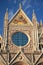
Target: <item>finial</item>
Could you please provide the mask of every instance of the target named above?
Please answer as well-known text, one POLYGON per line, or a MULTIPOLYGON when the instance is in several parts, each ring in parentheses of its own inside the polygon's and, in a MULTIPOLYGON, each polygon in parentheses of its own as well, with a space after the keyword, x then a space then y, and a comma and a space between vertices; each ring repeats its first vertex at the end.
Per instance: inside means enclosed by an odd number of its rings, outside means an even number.
POLYGON ((5 10, 8 11, 8 8, 5 10))
POLYGON ((7 7, 6 12, 8 12, 8 8, 7 7))
POLYGON ((19 4, 19 9, 23 8, 22 7, 22 3, 19 4))
POLYGON ((33 8, 33 12, 34 14, 34 10, 33 8))
POLYGON ((33 16, 35 16, 34 9, 33 10, 33 16))

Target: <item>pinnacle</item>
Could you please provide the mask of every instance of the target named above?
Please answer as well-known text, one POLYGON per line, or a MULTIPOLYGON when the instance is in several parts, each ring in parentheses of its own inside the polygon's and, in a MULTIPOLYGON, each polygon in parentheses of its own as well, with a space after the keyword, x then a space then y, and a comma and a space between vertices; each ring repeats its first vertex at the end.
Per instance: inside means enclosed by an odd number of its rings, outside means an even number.
POLYGON ((22 9, 22 4, 20 3, 19 5, 19 9, 22 9))

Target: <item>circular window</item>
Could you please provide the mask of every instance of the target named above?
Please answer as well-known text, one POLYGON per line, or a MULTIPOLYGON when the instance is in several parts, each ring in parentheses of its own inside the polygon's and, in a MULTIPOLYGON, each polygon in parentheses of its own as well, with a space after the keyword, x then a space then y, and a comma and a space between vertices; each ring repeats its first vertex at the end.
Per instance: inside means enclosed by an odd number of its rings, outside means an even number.
POLYGON ((17 32, 12 35, 12 40, 15 45, 19 46, 23 46, 27 44, 29 40, 26 34, 25 34, 21 32, 17 32))

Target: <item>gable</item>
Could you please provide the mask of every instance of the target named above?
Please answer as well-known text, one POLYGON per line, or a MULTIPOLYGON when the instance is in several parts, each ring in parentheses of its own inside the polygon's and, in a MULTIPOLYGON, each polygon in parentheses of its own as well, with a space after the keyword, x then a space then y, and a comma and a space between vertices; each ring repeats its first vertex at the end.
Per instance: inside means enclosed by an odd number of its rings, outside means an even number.
POLYGON ((31 21, 26 15, 22 9, 20 10, 18 10, 13 17, 9 20, 9 24, 16 24, 21 25, 25 24, 33 26, 32 22, 31 21))
POLYGON ((35 65, 37 65, 38 63, 38 65, 43 62, 43 53, 41 53, 39 57, 35 63, 35 65))
POLYGON ((6 63, 4 59, 0 56, 0 65, 6 65, 6 63))
POLYGON ((25 63, 24 65, 26 64, 26 65, 30 64, 28 65, 32 64, 30 62, 22 51, 21 50, 15 55, 16 56, 12 58, 11 63, 13 64, 17 64, 15 63, 20 62, 20 65, 21 65, 21 61, 25 63))

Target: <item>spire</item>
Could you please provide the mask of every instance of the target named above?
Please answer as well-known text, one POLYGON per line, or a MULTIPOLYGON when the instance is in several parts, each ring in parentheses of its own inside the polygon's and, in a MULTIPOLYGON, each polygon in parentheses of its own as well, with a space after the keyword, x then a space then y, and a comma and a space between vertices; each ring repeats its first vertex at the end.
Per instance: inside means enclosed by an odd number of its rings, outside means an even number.
POLYGON ((36 28, 38 23, 36 17, 36 16, 34 12, 34 8, 33 10, 32 19, 32 21, 35 27, 36 25, 36 28))
POLYGON ((33 10, 33 16, 35 16, 34 9, 33 10))
POLYGON ((33 20, 36 21, 37 21, 36 16, 34 12, 34 8, 33 11, 32 18, 32 22, 33 20))
POLYGON ((6 12, 8 12, 8 8, 7 7, 6 12))
POLYGON ((4 37, 3 35, 4 39, 3 42, 4 46, 4 50, 6 48, 7 40, 7 36, 8 32, 7 34, 8 28, 8 9, 7 7, 4 19, 4 37))
POLYGON ((36 19, 36 16, 34 12, 34 8, 33 11, 32 17, 35 19, 36 19))
POLYGON ((7 7, 5 15, 5 19, 9 20, 8 19, 8 9, 7 7))
POLYGON ((40 20, 40 26, 42 26, 42 20, 40 20))
POLYGON ((6 27, 8 24, 8 9, 7 7, 4 19, 4 26, 6 27))
POLYGON ((22 3, 19 4, 19 8, 21 11, 22 7, 22 3))

